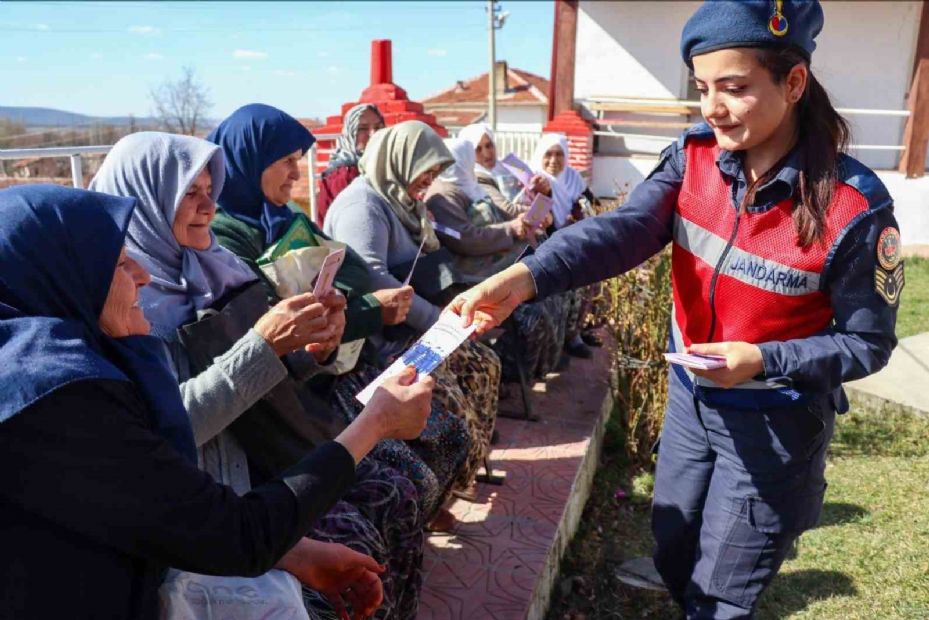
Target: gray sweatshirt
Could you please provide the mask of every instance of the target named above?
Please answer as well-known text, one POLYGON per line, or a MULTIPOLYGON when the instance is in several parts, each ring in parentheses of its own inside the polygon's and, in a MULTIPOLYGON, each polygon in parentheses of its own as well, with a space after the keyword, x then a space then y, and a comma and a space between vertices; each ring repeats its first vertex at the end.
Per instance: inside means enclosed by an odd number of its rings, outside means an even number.
MULTIPOLYGON (((337 196, 327 212, 324 224, 324 232, 334 239, 347 244, 364 259, 371 272, 373 290, 399 288, 403 284, 389 272, 389 268, 411 261, 415 258, 419 246, 389 206, 368 183, 364 176, 359 176, 337 196)), ((406 321, 415 330, 425 331, 438 319, 441 309, 415 294, 406 321)))
POLYGON ((264 338, 254 330, 250 330, 224 354, 216 358, 211 366, 197 376, 192 376, 189 360, 183 346, 176 340, 166 341, 170 359, 179 382, 182 399, 191 419, 195 442, 198 447, 199 468, 211 475, 217 482, 230 486, 238 495, 243 495, 251 489, 246 455, 237 440, 226 428, 243 413, 287 376, 287 369, 264 338))

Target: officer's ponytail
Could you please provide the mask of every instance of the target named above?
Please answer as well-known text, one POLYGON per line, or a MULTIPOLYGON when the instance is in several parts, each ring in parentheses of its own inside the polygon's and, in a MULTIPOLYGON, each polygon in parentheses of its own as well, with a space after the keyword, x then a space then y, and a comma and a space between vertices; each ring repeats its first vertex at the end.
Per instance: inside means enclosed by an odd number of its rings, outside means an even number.
MULTIPOLYGON (((846 121, 834 108, 826 91, 810 71, 806 89, 797 105, 798 146, 802 167, 799 182, 800 195, 793 213, 793 217, 801 245, 806 248, 813 243, 821 240, 824 232, 826 212, 832 199, 838 174, 837 165, 839 153, 845 151, 849 138, 849 127, 846 121)), ((808 61, 799 50, 789 48, 757 50, 759 61, 771 74, 776 84, 783 83, 792 68, 798 64, 808 65, 808 61)))

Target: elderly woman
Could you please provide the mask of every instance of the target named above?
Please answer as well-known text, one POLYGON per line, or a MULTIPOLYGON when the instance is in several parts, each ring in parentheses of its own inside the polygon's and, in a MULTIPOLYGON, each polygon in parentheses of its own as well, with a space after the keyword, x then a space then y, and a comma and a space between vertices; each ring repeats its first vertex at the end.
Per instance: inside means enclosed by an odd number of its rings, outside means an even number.
MULTIPOLYGON (((423 427, 429 407, 431 380, 413 382, 413 373, 379 391, 360 417, 332 442, 324 443, 277 478, 240 496, 197 469, 194 438, 178 388, 138 302, 138 290, 150 280, 148 274, 124 252, 123 243, 136 200, 80 190, 40 185, 0 190, 0 355, 9 362, 0 367, 0 383, 6 387, 0 406, 0 467, 12 474, 0 477, 0 595, 5 613, 17 618, 157 618, 157 589, 167 566, 212 575, 257 575, 268 571, 286 555, 313 554, 303 536, 352 484, 356 465, 382 437, 414 438, 423 427)), ((377 566, 359 554, 339 546, 341 559, 300 575, 308 585, 320 577, 335 583, 361 567, 363 579, 350 578, 336 587, 368 611, 377 604, 377 566), (357 598, 363 590, 375 595, 357 598)))
MULTIPOLYGON (((139 200, 126 236, 128 253, 154 277, 140 294, 140 304, 156 335, 166 341, 192 423, 200 465, 216 479, 244 495, 259 476, 253 469, 260 456, 250 451, 252 435, 264 436, 267 450, 292 460, 312 447, 312 437, 301 437, 297 431, 280 435, 273 429, 290 416, 311 418, 321 412, 300 406, 300 398, 283 399, 284 395, 298 395, 299 387, 289 376, 286 356, 307 347, 325 352, 337 346, 344 320, 342 300, 325 298, 319 304, 310 293, 280 302, 271 311, 255 274, 234 255, 217 244, 209 228, 224 178, 224 161, 219 147, 200 139, 163 133, 140 132, 121 139, 111 150, 91 184, 92 189, 139 200), (217 341, 215 329, 201 336, 198 331, 210 328, 216 312, 235 316, 253 288, 257 292, 258 321, 229 334, 229 349, 217 341), (198 338, 210 338, 206 368, 197 368, 198 338), (239 423, 247 411, 248 424, 239 423)), ((423 540, 415 488, 406 477, 367 458, 356 469, 356 482, 340 502, 315 525, 310 535, 318 539, 342 542, 386 564, 384 605, 378 610, 378 618, 410 618, 415 615, 419 583, 414 577, 421 566, 423 540)), ((310 359, 310 374, 323 370, 310 359)), ((309 598, 316 609, 325 602, 309 598)))
MULTIPOLYGON (((454 254, 457 268, 479 279, 484 279, 513 264, 520 253, 526 249, 528 239, 534 239, 534 227, 529 225, 522 214, 511 216, 491 202, 475 175, 475 148, 471 142, 457 138, 444 141, 456 162, 444 171, 430 187, 425 200, 426 206, 439 225, 457 232, 457 236, 438 232, 439 240, 454 254)), ((546 372, 552 370, 552 355, 546 355, 546 349, 556 338, 554 323, 545 316, 546 306, 539 304, 524 304, 514 312, 513 321, 506 324, 504 335, 495 342, 494 347, 502 362, 502 376, 504 381, 526 380, 533 377, 543 378, 546 372)))
POLYGON ((351 108, 344 116, 341 136, 337 137, 336 148, 330 155, 328 166, 320 179, 317 200, 319 223, 323 222, 326 212, 336 196, 358 176, 358 162, 372 134, 385 126, 384 118, 376 106, 369 103, 362 103, 351 108))
MULTIPOLYGON (((442 140, 428 125, 418 121, 408 121, 380 131, 371 140, 359 164, 361 175, 334 201, 323 228, 330 235, 354 248, 366 261, 378 286, 395 286, 400 283, 390 271, 413 261, 421 247, 426 254, 439 249, 440 245, 422 200, 434 179, 455 161, 442 140)), ((461 346, 437 372, 437 382, 447 388, 458 385, 465 400, 452 403, 450 397, 443 404, 463 416, 467 421, 471 436, 471 447, 466 466, 457 481, 461 496, 473 500, 475 475, 488 451, 497 410, 501 362, 488 346, 471 341, 461 346)), ((406 323, 418 332, 426 331, 435 321, 442 310, 439 306, 417 294, 414 298, 406 323)))
MULTIPOLYGON (((493 204, 511 216, 515 216, 527 210, 531 201, 518 179, 499 161, 496 148, 494 131, 485 123, 475 123, 465 127, 459 132, 458 137, 471 143, 475 148, 475 172, 477 180, 493 204)), ((529 193, 540 193, 551 197, 551 189, 547 177, 537 173, 533 178, 529 193)), ((548 220, 546 227, 550 225, 548 220)))
MULTIPOLYGON (((329 238, 305 217, 287 208, 293 184, 301 177, 296 164, 315 139, 300 123, 282 111, 266 105, 252 104, 239 109, 221 123, 207 138, 222 149, 225 156, 225 182, 218 198, 219 209, 211 225, 218 242, 248 264, 266 285, 268 296, 277 302, 277 294, 256 263, 263 254, 281 240, 288 228, 299 219, 310 230, 309 241, 320 245, 329 238)), ((424 521, 430 521, 437 511, 467 453, 467 433, 463 423, 444 409, 434 408, 425 432, 414 443, 385 442, 377 447, 375 455, 380 462, 390 465, 410 478, 416 486, 424 521)), ((345 259, 334 284, 347 295, 345 341, 361 338, 387 324, 386 313, 390 309, 390 323, 405 318, 413 291, 397 282, 375 288, 406 299, 391 306, 380 306, 371 291, 370 273, 364 261, 348 247, 345 259)), ((378 374, 378 369, 365 368, 328 382, 314 377, 313 392, 330 400, 348 421, 362 410, 354 395, 378 374)))
POLYGON ((561 134, 543 134, 535 149, 529 165, 535 173, 543 175, 550 183, 555 227, 560 229, 591 214, 591 206, 593 202, 593 196, 580 174, 567 164, 568 154, 567 138, 561 134))
MULTIPOLYGON (((543 134, 535 149, 530 165, 535 172, 544 175, 550 183, 553 203, 554 226, 559 229, 581 220, 592 214, 593 196, 580 174, 567 164, 568 154, 567 138, 561 134, 543 134)), ((566 315, 565 350, 572 356, 583 358, 592 358, 592 352, 587 345, 600 346, 600 341, 595 335, 583 329, 590 309, 594 292, 590 286, 567 293, 566 315)))

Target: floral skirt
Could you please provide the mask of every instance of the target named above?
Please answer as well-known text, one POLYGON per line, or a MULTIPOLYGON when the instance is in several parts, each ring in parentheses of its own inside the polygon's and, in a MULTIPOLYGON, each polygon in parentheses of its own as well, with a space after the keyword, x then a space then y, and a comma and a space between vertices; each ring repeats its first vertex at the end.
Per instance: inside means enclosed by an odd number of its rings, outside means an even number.
POLYGON ((503 381, 511 382, 520 380, 519 365, 523 365, 523 372, 527 380, 542 379, 556 368, 562 352, 565 340, 567 317, 570 305, 569 294, 559 294, 540 301, 521 305, 516 308, 509 321, 504 323, 504 333, 494 344, 494 349, 500 357, 502 364, 503 381))
MULTIPOLYGON (((443 407, 434 398, 432 409, 425 429, 418 439, 409 441, 393 440, 389 439, 378 442, 371 454, 375 461, 393 468, 408 477, 415 486, 419 497, 420 514, 425 524, 432 518, 450 492, 451 488, 466 460, 470 449, 470 439, 465 421, 443 407)), ((379 375, 381 371, 375 366, 363 363, 352 372, 339 377, 335 383, 330 401, 343 415, 348 423, 354 420, 363 408, 354 396, 379 375)))
MULTIPOLYGON (((381 576, 384 592, 384 600, 374 617, 380 619, 411 620, 416 617, 422 580, 422 566, 424 537, 415 486, 407 477, 392 468, 383 466, 369 456, 362 460, 356 469, 356 482, 337 504, 317 522, 308 535, 314 539, 341 544, 373 558, 388 569, 381 576)), ((304 601, 311 617, 324 619, 337 618, 328 602, 317 592, 304 588, 304 601)))
POLYGON ((453 413, 466 422, 471 445, 465 463, 456 476, 455 483, 456 488, 466 488, 473 482, 490 449, 490 443, 496 421, 501 375, 501 361, 489 346, 475 341, 466 341, 433 372, 436 382, 434 398, 442 409, 453 413))

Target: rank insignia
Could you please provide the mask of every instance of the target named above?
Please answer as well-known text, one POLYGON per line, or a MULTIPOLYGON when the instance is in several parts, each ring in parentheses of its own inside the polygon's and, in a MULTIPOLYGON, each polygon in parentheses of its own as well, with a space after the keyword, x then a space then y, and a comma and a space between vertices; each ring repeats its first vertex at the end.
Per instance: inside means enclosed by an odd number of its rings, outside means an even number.
POLYGON ((775 0, 775 12, 768 21, 768 30, 774 35, 781 38, 787 34, 789 27, 788 21, 782 12, 783 6, 783 0, 775 0))
POLYGON ((893 270, 901 261, 901 252, 899 232, 895 227, 887 227, 880 233, 877 245, 877 258, 880 265, 884 270, 889 271, 893 270))
POLYGON ((887 270, 878 265, 875 269, 875 290, 889 305, 895 306, 899 303, 900 295, 903 289, 905 283, 904 274, 904 264, 899 261, 892 270, 887 270))

